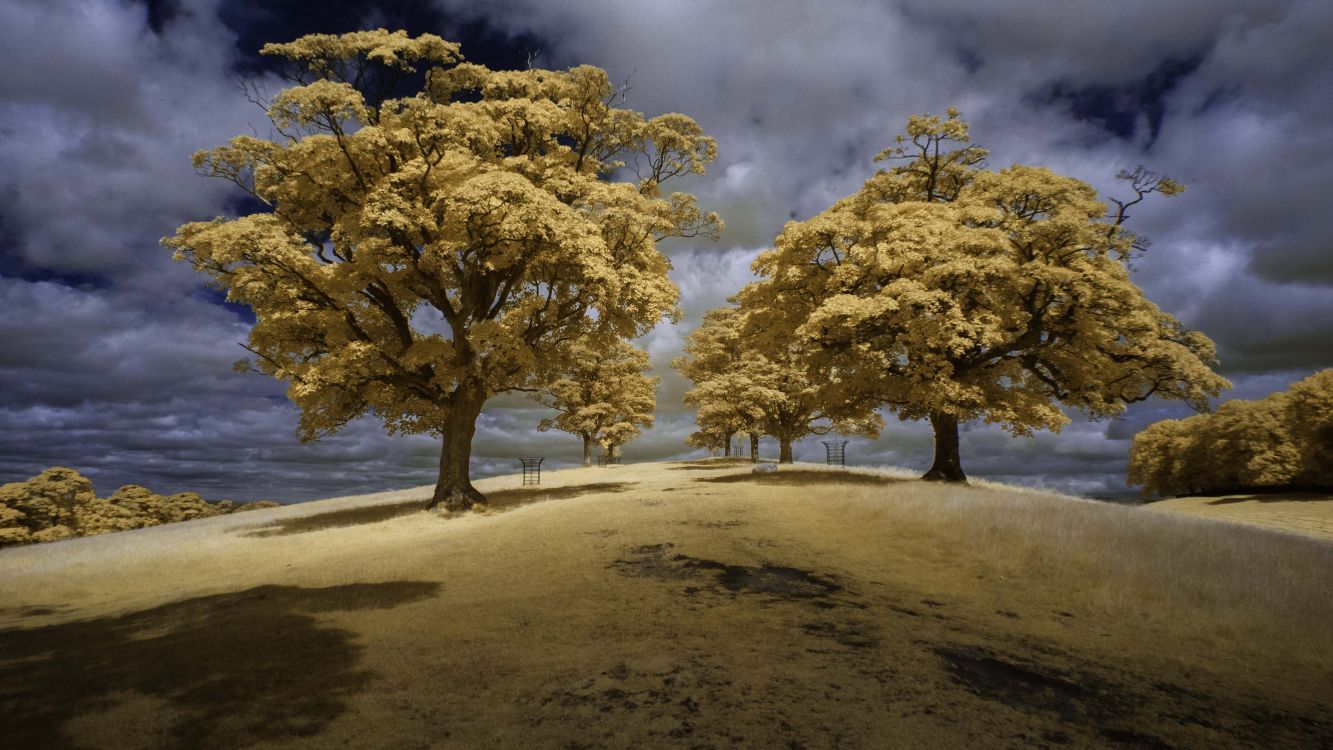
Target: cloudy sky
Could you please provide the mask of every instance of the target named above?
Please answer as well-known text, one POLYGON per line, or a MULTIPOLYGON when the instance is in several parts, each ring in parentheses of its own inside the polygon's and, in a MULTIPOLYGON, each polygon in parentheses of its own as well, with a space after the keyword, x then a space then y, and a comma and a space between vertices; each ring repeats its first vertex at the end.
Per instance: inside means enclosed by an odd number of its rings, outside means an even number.
MULTIPOLYGON (((189 154, 266 125, 262 113, 244 97, 238 82, 272 74, 255 53, 262 42, 384 26, 460 40, 466 57, 496 67, 597 65, 631 86, 629 105, 648 114, 684 111, 719 141, 719 160, 688 188, 729 223, 720 242, 668 245, 687 316, 681 326, 661 326, 643 341, 662 380, 657 427, 624 450, 629 461, 683 456, 693 417, 679 399, 686 386, 667 366, 703 313, 750 280, 748 265, 789 219, 806 219, 859 187, 908 115, 959 107, 996 167, 1018 162, 1043 165, 1113 192, 1116 171, 1142 163, 1187 183, 1185 195, 1139 206, 1131 226, 1154 241, 1134 275, 1152 300, 1217 341, 1230 398, 1259 398, 1333 362, 1333 52, 1333 4, 1323 0, 1126 0, 1111 4, 1020 0, 1001 4, 961 0, 656 0, 416 0, 403 2, 212 0, 0 0, 0 482, 21 480, 51 465, 73 466, 93 478, 100 495, 132 481, 162 492, 196 490, 208 497, 292 501, 433 482, 439 447, 429 438, 391 438, 367 419, 316 445, 295 440, 296 413, 277 382, 231 371, 249 322, 157 243, 182 223, 235 212, 237 194, 192 172, 189 154)), ((1139 404, 1116 421, 1071 423, 1062 433, 1018 440, 979 425, 963 429, 964 469, 976 476, 1092 494, 1123 492, 1129 438, 1148 422, 1187 413, 1175 404, 1139 404)), ((474 448, 475 475, 513 472, 517 455, 546 455, 549 465, 571 465, 580 451, 576 438, 534 430, 545 412, 517 397, 500 397, 484 413, 474 448)), ((890 420, 883 438, 851 442, 849 462, 927 468, 930 457, 929 427, 890 420)), ((822 448, 814 437, 797 445, 797 459, 822 460, 822 448)))

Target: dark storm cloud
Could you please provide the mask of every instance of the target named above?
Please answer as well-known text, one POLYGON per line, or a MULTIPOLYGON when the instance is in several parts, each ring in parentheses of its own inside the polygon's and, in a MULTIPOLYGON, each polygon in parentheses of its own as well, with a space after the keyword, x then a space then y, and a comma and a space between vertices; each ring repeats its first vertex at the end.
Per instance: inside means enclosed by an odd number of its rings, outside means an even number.
MULTIPOLYGON (((602 0, 422 0, 322 3, 185 0, 8 0, 0 9, 0 482, 21 479, 55 463, 86 469, 104 494, 129 481, 162 491, 199 490, 210 496, 295 500, 431 482, 439 443, 431 437, 391 438, 369 418, 318 444, 301 446, 294 437, 297 416, 278 382, 230 371, 249 322, 156 243, 182 222, 251 211, 236 192, 192 173, 189 154, 267 125, 236 84, 241 74, 277 90, 262 43, 383 26, 460 40, 467 58, 496 67, 599 65, 630 86, 629 105, 650 114, 685 111, 719 140, 720 159, 707 176, 682 185, 729 222, 721 242, 670 245, 686 319, 640 339, 661 379, 657 426, 625 450, 631 460, 676 457, 694 426, 680 396, 688 384, 668 368, 690 329, 750 279, 749 264, 789 219, 806 219, 857 188, 909 114, 960 107, 995 164, 1038 163, 1115 192, 1114 172, 1142 162, 1188 183, 1185 195, 1138 206, 1131 222, 1155 241, 1134 276, 1155 302, 1213 337, 1237 397, 1258 398, 1332 362, 1333 213, 1325 205, 1333 189, 1333 64, 1326 48, 1333 31, 1333 4, 1313 0, 1051 5, 1033 0, 992 5, 956 0, 789 2, 669 0, 647 4, 602 0)), ((1123 490, 1125 455, 1133 432, 1157 419, 1188 414, 1180 405, 1150 401, 1109 422, 1076 421, 1059 434, 1015 439, 992 427, 970 425, 962 435, 965 466, 972 474, 1089 493, 1123 490)), ((572 465, 581 455, 577 438, 534 429, 546 411, 520 396, 493 399, 478 426, 475 472, 512 473, 517 454, 548 455, 548 466, 572 465)), ((928 426, 891 417, 879 441, 852 440, 853 462, 926 467, 932 450, 928 426)), ((822 460, 819 440, 798 443, 797 458, 822 460)))

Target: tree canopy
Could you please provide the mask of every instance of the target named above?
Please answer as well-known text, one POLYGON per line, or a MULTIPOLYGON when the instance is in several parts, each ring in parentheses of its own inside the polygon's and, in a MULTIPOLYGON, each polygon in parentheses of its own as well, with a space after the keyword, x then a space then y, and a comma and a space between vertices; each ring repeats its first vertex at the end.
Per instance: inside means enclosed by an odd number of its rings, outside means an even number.
POLYGON ((772 249, 760 255, 753 267, 763 278, 751 295, 765 299, 777 335, 790 337, 840 360, 838 379, 850 393, 870 393, 904 419, 929 418, 935 431, 935 460, 924 478, 965 482, 958 451, 958 423, 980 419, 1021 435, 1040 429, 1057 430, 1068 421, 1062 406, 1096 417, 1118 414, 1126 404, 1156 396, 1183 400, 1201 409, 1229 383, 1209 369, 1214 357, 1213 343, 1155 306, 1130 279, 1127 264, 1146 244, 1122 226, 1130 208, 1150 193, 1174 194, 1181 185, 1141 169, 1122 174, 1136 194, 1111 213, 1089 185, 1040 167, 1016 165, 993 172, 982 167, 987 152, 970 143, 967 125, 953 109, 945 117, 913 116, 896 144, 875 157, 900 163, 876 173, 860 189, 809 220, 788 222, 772 249))
POLYGON ((670 178, 702 171, 716 156, 715 143, 685 114, 647 117, 626 108, 602 69, 495 71, 463 61, 457 45, 437 37, 376 30, 336 36, 312 35, 261 50, 284 60, 291 87, 267 102, 272 137, 243 135, 193 158, 199 172, 231 181, 266 206, 261 213, 183 225, 165 244, 227 291, 228 300, 250 306, 257 319, 247 342, 257 370, 289 383, 288 394, 301 410, 299 436, 308 440, 334 432, 357 417, 373 412, 391 431, 442 436, 440 474, 431 503, 462 510, 483 499, 469 481, 469 461, 476 420, 488 396, 512 389, 536 389, 569 369, 573 343, 595 333, 629 339, 676 312, 677 291, 657 242, 665 237, 715 233, 721 222, 697 209, 692 195, 661 191, 670 178), (420 82, 409 96, 399 91, 420 82))
POLYGON ((1214 413, 1157 422, 1134 435, 1128 470, 1128 483, 1141 486, 1143 491, 1166 495, 1208 494, 1294 488, 1333 488, 1333 369, 1318 372, 1292 385, 1290 389, 1258 400, 1233 400, 1221 404, 1214 413))
POLYGON ((610 458, 624 444, 654 424, 655 391, 660 379, 646 374, 650 367, 648 354, 620 339, 604 340, 593 339, 579 342, 572 350, 572 367, 544 388, 537 400, 558 412, 558 416, 542 420, 538 430, 558 429, 580 437, 583 445, 583 466, 592 465, 592 446, 600 443, 610 458))

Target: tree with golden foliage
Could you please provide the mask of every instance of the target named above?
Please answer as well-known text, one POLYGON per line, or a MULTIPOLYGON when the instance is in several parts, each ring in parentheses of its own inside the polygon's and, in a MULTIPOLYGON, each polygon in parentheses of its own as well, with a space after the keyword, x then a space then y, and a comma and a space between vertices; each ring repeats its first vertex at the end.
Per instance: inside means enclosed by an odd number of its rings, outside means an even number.
POLYGON ((873 392, 852 387, 856 381, 846 381, 841 377, 846 368, 839 353, 825 350, 790 334, 781 324, 789 311, 773 308, 772 286, 761 283, 747 285, 735 298, 740 302, 741 337, 758 373, 762 373, 764 405, 761 428, 779 441, 779 463, 793 463, 793 442, 809 435, 826 435, 833 432, 875 438, 884 425, 876 409, 880 404, 873 392))
POLYGON ((691 194, 661 192, 663 183, 681 174, 701 174, 716 155, 715 144, 687 115, 669 114, 651 118, 618 106, 620 98, 602 69, 495 71, 463 61, 458 45, 434 36, 377 30, 340 35, 312 35, 261 50, 284 60, 292 87, 276 95, 266 106, 274 137, 241 136, 193 158, 199 172, 231 181, 269 208, 262 213, 183 225, 165 244, 227 291, 229 301, 248 305, 258 318, 247 343, 257 370, 289 383, 288 395, 302 410, 298 436, 311 441, 373 411, 391 433, 429 433, 442 437, 439 479, 429 504, 459 511, 485 499, 470 483, 469 465, 476 420, 489 396, 514 389, 536 390, 570 368, 572 343, 596 334, 631 339, 676 312, 677 289, 667 276, 669 263, 656 246, 665 237, 715 233, 718 218, 700 213, 691 194), (396 95, 417 74, 425 84, 411 96, 396 95), (635 181, 616 180, 623 168, 636 174, 635 181))
POLYGON ((702 326, 691 334, 683 356, 673 363, 695 386, 685 394, 686 403, 697 408, 696 421, 701 427, 686 443, 706 449, 729 442, 734 432, 747 431, 751 437, 751 460, 757 460, 757 445, 760 434, 772 435, 779 441, 779 463, 793 463, 793 442, 808 435, 822 435, 834 432, 875 437, 884 423, 875 411, 878 401, 845 389, 833 391, 828 386, 836 380, 836 371, 819 366, 829 360, 810 357, 807 347, 787 336, 774 335, 769 323, 775 311, 763 307, 765 300, 753 284, 739 293, 740 307, 725 307, 706 312, 702 326))
POLYGON ((645 374, 650 368, 648 354, 624 341, 616 339, 609 341, 595 339, 576 343, 573 349, 573 363, 570 369, 544 388, 537 400, 560 413, 555 417, 542 420, 538 429, 544 432, 553 428, 581 437, 583 447, 583 466, 591 466, 593 446, 600 444, 610 457, 622 445, 652 426, 654 421, 655 394, 659 379, 645 374))
POLYGON ((1333 490, 1333 369, 1325 369, 1297 382, 1289 389, 1284 406, 1284 422, 1300 458, 1300 467, 1295 478, 1296 483, 1333 490))
POLYGON ((1134 436, 1128 470, 1128 483, 1141 486, 1144 492, 1165 495, 1188 495, 1304 488, 1333 489, 1333 387, 1333 369, 1319 372, 1293 384, 1288 392, 1277 392, 1258 400, 1233 400, 1221 404, 1214 413, 1180 420, 1165 420, 1152 424, 1134 436))
POLYGON ((744 431, 750 433, 751 459, 757 461, 757 448, 767 406, 779 395, 772 389, 774 373, 770 363, 745 346, 742 337, 743 318, 737 308, 728 306, 706 312, 701 325, 688 336, 683 355, 673 360, 672 366, 695 385, 683 395, 685 403, 696 408, 696 422, 701 429, 693 444, 697 447, 711 447, 718 437, 722 440, 725 455, 731 456, 731 440, 736 433, 744 431))
POLYGON ((1022 436, 1038 429, 1057 430, 1068 422, 1062 405, 1095 417, 1118 414, 1126 404, 1156 396, 1184 400, 1200 410, 1229 383, 1212 371, 1213 343, 1155 306, 1128 277, 1127 263, 1146 244, 1122 227, 1130 208, 1152 192, 1170 195, 1181 191, 1180 184, 1141 169, 1122 173, 1135 194, 1111 215, 1090 185, 1039 167, 1016 165, 995 172, 981 168, 987 151, 971 144, 966 124, 952 108, 946 117, 912 116, 905 135, 875 158, 902 162, 872 176, 859 191, 807 221, 787 223, 775 245, 753 264, 768 308, 787 312, 778 332, 842 357, 839 379, 853 392, 870 392, 904 419, 930 419, 935 435, 934 460, 924 479, 965 482, 958 447, 958 424, 980 418, 1022 436))

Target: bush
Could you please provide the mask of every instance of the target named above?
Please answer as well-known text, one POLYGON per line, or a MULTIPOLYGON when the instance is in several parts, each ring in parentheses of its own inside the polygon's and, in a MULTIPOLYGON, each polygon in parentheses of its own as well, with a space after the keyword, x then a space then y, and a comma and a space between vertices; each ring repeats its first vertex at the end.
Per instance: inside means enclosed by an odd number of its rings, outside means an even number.
POLYGON ((97 498, 91 481, 74 470, 64 467, 52 467, 25 481, 0 485, 0 546, 53 541, 79 536, 89 536, 273 506, 272 502, 236 503, 232 501, 209 503, 195 493, 180 493, 164 498, 139 485, 125 485, 108 498, 97 498))

